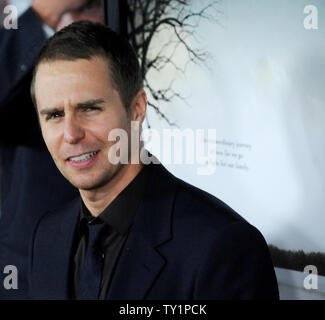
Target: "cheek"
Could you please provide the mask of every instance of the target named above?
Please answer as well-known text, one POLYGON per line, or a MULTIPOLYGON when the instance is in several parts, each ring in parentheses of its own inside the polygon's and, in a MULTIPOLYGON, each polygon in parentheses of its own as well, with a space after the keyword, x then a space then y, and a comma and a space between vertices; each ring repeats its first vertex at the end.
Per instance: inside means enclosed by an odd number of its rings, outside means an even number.
POLYGON ((118 135, 119 132, 120 134, 120 130, 126 131, 127 129, 127 119, 113 115, 115 116, 107 117, 108 118, 97 120, 95 125, 94 123, 89 130, 99 139, 103 141, 107 144, 110 144, 108 137, 113 135, 114 136, 118 135))

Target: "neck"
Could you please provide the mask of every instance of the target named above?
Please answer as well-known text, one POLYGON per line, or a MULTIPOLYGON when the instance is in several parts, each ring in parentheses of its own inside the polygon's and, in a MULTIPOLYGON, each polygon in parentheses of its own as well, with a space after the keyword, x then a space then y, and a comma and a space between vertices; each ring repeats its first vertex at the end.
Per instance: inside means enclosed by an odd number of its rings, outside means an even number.
POLYGON ((142 168, 143 165, 141 164, 128 164, 122 167, 112 179, 105 185, 95 190, 79 190, 82 199, 85 205, 88 209, 91 214, 96 217, 108 206, 131 181, 135 178, 142 168))

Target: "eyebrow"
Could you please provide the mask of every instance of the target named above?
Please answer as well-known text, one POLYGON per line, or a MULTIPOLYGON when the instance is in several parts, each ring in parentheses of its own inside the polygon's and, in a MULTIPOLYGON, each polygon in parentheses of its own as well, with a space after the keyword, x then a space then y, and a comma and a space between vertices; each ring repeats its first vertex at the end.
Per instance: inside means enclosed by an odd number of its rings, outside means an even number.
POLYGON ((105 102, 104 99, 93 99, 95 100, 90 100, 83 102, 78 103, 76 106, 78 108, 85 108, 95 106, 101 104, 105 102))
MULTIPOLYGON (((76 104, 76 108, 87 108, 92 107, 103 103, 106 101, 103 99, 92 99, 94 100, 89 100, 82 102, 80 102, 76 104)), ((62 108, 61 110, 59 107, 56 107, 52 108, 45 108, 40 111, 40 114, 43 115, 47 115, 52 114, 58 112, 62 112, 62 108)))

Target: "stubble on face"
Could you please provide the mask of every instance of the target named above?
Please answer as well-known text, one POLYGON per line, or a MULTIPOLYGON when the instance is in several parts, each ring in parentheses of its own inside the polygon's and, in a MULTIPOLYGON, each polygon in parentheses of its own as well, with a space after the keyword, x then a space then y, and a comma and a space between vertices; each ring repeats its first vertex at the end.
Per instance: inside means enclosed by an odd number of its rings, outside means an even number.
POLYGON ((110 148, 114 142, 108 141, 108 133, 115 128, 125 129, 129 133, 130 119, 117 91, 112 85, 106 59, 95 57, 90 60, 62 61, 44 62, 39 66, 36 79, 36 98, 39 112, 46 107, 58 106, 61 113, 59 117, 49 120, 39 116, 44 140, 58 168, 66 179, 70 181, 75 187, 81 190, 95 190, 106 185, 116 177, 124 169, 125 165, 109 163, 107 155, 110 148), (72 156, 100 149, 99 157, 90 167, 80 168, 71 167, 66 160, 67 156, 72 156), (100 110, 87 111, 77 108, 78 103, 96 99, 101 99, 105 101, 100 110))

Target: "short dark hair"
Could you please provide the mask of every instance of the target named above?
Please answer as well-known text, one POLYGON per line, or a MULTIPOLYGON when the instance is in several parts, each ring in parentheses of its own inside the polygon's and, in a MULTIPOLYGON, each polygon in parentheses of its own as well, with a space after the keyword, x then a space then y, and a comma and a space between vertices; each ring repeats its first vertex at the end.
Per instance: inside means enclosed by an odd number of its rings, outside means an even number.
POLYGON ((122 102, 127 110, 137 92, 143 88, 143 82, 140 68, 137 56, 134 50, 126 39, 121 35, 101 24, 88 21, 80 21, 71 24, 56 33, 50 38, 46 42, 39 54, 34 70, 31 86, 31 95, 33 102, 36 108, 35 87, 35 78, 39 64, 45 61, 65 60, 72 61, 79 59, 85 59, 89 60, 97 55, 108 60, 108 70, 112 80, 112 84, 119 94, 122 102))

